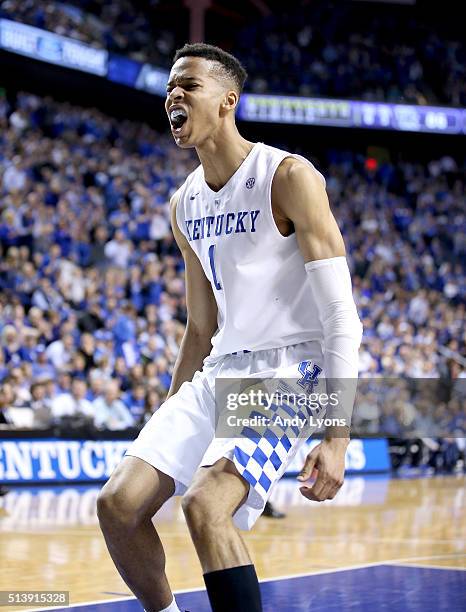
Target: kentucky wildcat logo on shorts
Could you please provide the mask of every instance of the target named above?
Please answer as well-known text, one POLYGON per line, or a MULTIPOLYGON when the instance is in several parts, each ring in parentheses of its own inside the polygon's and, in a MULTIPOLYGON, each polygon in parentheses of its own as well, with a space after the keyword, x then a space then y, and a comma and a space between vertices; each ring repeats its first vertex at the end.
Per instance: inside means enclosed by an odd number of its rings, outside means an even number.
POLYGON ((309 360, 305 360, 300 362, 298 366, 299 373, 303 376, 297 383, 308 393, 312 393, 313 389, 318 382, 318 377, 322 371, 321 367, 309 360))

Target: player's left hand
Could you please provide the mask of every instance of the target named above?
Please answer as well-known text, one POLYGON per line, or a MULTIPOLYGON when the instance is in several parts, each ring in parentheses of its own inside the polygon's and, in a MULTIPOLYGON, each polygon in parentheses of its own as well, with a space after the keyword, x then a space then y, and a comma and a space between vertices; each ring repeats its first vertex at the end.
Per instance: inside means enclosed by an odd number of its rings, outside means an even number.
POLYGON ((346 451, 348 444, 348 440, 340 438, 332 438, 323 441, 318 445, 308 454, 302 470, 297 477, 299 481, 304 482, 315 477, 315 482, 310 486, 304 485, 300 487, 300 491, 303 496, 314 501, 322 501, 333 499, 344 482, 345 460, 346 451))

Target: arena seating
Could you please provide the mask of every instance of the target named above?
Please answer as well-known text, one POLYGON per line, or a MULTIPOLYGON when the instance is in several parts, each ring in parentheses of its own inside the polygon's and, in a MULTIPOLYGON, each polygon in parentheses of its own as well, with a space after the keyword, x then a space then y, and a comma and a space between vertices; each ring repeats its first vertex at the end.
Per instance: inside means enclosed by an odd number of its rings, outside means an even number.
MULTIPOLYGON (((168 198, 197 162, 192 152, 176 149, 168 135, 159 134, 144 124, 120 122, 99 112, 21 92, 12 103, 0 97, 0 337, 0 406, 3 422, 40 428, 79 417, 75 424, 115 430, 143 424, 164 398, 186 320, 182 261, 169 228, 168 198)), ((346 241, 353 276, 354 292, 365 330, 360 361, 360 377, 410 377, 416 379, 442 377, 460 383, 466 373, 455 356, 465 354, 465 305, 466 218, 464 210, 464 168, 449 156, 434 160, 428 164, 383 162, 376 169, 355 153, 332 151, 317 162, 326 176, 330 200, 346 241)), ((414 412, 407 395, 405 403, 386 403, 368 418, 362 408, 356 424, 369 434, 385 431, 394 438, 416 431, 429 415, 414 412)), ((464 406, 455 395, 440 403, 435 417, 447 433, 465 429, 464 406)))

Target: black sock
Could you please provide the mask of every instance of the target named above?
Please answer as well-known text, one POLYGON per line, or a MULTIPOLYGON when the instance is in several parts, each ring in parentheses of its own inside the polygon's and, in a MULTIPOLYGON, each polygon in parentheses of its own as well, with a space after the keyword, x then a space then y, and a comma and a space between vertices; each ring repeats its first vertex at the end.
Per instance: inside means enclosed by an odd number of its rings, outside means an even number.
POLYGON ((262 606, 259 585, 254 565, 253 564, 215 571, 204 574, 204 578, 210 602, 213 612, 262 612, 262 606))

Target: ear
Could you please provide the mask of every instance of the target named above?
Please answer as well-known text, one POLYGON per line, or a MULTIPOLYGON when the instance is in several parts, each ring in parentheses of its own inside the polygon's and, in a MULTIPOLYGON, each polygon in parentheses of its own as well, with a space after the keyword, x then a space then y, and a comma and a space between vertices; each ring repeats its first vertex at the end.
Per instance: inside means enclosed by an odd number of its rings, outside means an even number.
POLYGON ((230 111, 234 111, 237 105, 239 100, 239 96, 237 92, 233 90, 229 90, 225 95, 224 99, 221 106, 221 109, 226 112, 230 111))

